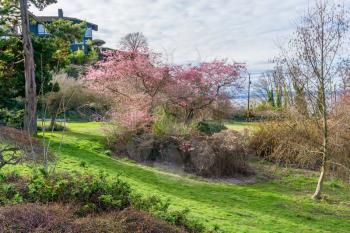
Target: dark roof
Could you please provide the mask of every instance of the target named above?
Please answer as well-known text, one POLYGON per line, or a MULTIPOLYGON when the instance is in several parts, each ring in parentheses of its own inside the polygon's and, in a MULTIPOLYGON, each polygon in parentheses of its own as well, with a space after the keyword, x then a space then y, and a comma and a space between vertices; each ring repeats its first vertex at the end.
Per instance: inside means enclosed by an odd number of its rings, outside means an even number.
MULTIPOLYGON (((78 23, 85 21, 76 18, 68 17, 63 17, 63 18, 56 16, 37 16, 32 13, 30 13, 30 16, 36 20, 38 22, 42 23, 53 22, 53 21, 61 19, 71 21, 78 23)), ((86 22, 88 26, 92 28, 93 30, 98 31, 98 25, 88 22, 86 22)))

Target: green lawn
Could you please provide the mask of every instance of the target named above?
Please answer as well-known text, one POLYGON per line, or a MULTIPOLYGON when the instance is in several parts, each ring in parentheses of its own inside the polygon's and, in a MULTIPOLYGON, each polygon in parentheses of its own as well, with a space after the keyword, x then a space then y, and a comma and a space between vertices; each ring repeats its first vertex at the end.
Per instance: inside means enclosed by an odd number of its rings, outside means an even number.
POLYGON ((258 123, 257 122, 253 122, 233 121, 229 121, 225 123, 225 126, 229 129, 235 130, 238 131, 244 131, 246 129, 251 130, 257 127, 258 123))
MULTIPOLYGON (((119 174, 126 179, 135 190, 147 194, 157 194, 165 198, 170 198, 173 206, 177 208, 190 208, 191 216, 200 220, 209 226, 217 225, 226 232, 350 232, 350 189, 335 181, 326 181, 327 201, 316 203, 309 198, 316 184, 316 175, 308 172, 298 172, 289 170, 281 173, 280 177, 267 182, 262 182, 252 185, 238 185, 208 182, 197 178, 183 177, 140 165, 124 160, 118 160, 108 157, 103 142, 103 129, 99 123, 69 123, 69 131, 65 132, 61 149, 60 144, 62 133, 58 132, 46 134, 46 138, 51 138, 51 149, 58 153, 59 159, 57 166, 58 170, 68 171, 85 170, 96 172, 100 170, 108 173, 113 176, 119 174), (88 166, 84 169, 80 165, 83 160, 88 166)), ((231 124, 229 128, 241 128, 246 126, 231 124)))

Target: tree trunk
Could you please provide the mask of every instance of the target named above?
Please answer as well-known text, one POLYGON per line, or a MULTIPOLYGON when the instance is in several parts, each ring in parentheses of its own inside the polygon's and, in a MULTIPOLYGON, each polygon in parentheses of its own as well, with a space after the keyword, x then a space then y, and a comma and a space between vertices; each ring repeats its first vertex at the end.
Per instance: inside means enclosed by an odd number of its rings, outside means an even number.
POLYGON ((51 117, 50 128, 49 127, 50 130, 54 129, 56 121, 57 113, 53 113, 51 117))
POLYGON ((323 183, 325 174, 325 164, 323 163, 321 167, 321 171, 317 186, 315 192, 312 197, 313 199, 317 200, 321 199, 321 195, 323 187, 323 183))
MULTIPOLYGON (((322 129, 323 133, 322 138, 323 136, 322 161, 321 170, 319 180, 314 194, 312 199, 321 199, 321 195, 322 191, 324 178, 325 174, 325 169, 326 161, 329 155, 328 125, 328 114, 327 110, 326 89, 325 66, 325 62, 326 58, 325 53, 325 34, 324 23, 322 20, 321 37, 320 36, 321 44, 321 48, 320 52, 321 56, 320 66, 320 79, 319 83, 320 85, 318 90, 317 101, 317 107, 322 117, 323 123, 322 129)), ((323 16, 322 19, 323 21, 323 16)))
MULTIPOLYGON (((318 182, 314 195, 311 197, 314 199, 321 199, 321 195, 322 191, 324 178, 326 170, 326 159, 327 161, 329 151, 328 150, 328 129, 327 114, 327 110, 323 106, 323 113, 322 111, 323 117, 323 150, 322 163, 320 172, 320 176, 318 182)), ((324 102, 324 106, 325 106, 325 100, 324 102)), ((325 94, 325 90, 323 93, 325 94)), ((322 97, 325 98, 325 96, 322 97)))
POLYGON ((30 37, 29 26, 28 4, 27 0, 20 0, 21 18, 23 42, 25 74, 25 104, 24 127, 25 131, 32 135, 36 134, 37 130, 37 102, 36 89, 35 74, 34 55, 32 42, 30 37))

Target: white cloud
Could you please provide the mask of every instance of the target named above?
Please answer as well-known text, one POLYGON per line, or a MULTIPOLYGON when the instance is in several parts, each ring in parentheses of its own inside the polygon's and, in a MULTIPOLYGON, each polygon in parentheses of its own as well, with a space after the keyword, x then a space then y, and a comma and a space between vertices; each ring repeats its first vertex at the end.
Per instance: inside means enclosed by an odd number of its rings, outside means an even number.
POLYGON ((116 47, 121 37, 130 32, 142 31, 149 39, 150 45, 158 51, 168 54, 169 60, 179 63, 217 58, 227 58, 248 63, 249 68, 253 70, 261 70, 268 69, 267 61, 278 53, 275 44, 276 39, 287 36, 295 26, 293 22, 305 11, 308 5, 308 0, 211 0, 90 0, 59 0, 59 4, 51 5, 42 12, 32 9, 37 15, 57 15, 57 8, 62 8, 66 16, 80 18, 95 23, 99 25, 99 32, 95 33, 95 38, 104 39, 109 47, 116 47))

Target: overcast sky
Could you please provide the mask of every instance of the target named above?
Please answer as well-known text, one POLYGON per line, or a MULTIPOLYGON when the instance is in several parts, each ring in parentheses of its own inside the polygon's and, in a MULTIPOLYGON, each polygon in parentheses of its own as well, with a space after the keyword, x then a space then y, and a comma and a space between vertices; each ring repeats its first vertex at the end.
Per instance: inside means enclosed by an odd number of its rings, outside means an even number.
POLYGON ((99 25, 99 31, 94 33, 94 38, 104 39, 109 47, 117 47, 121 37, 127 33, 140 31, 144 33, 148 39, 151 47, 157 51, 165 54, 169 62, 180 63, 203 61, 218 58, 227 58, 248 64, 248 68, 253 72, 260 72, 270 68, 268 61, 278 53, 276 46, 277 41, 284 41, 295 28, 295 22, 308 8, 308 0, 58 0, 59 3, 49 6, 42 13, 35 9, 31 9, 36 15, 57 15, 57 9, 62 7, 65 16, 76 17, 99 25))

